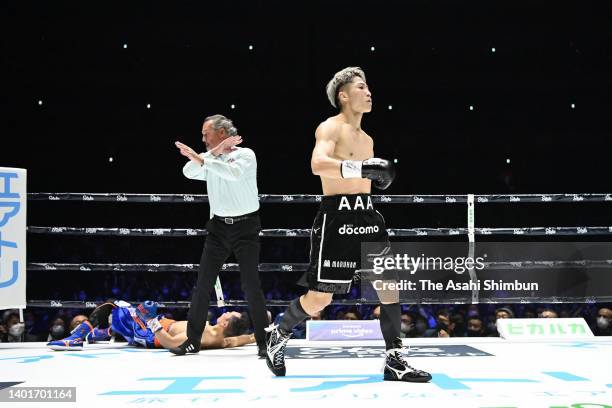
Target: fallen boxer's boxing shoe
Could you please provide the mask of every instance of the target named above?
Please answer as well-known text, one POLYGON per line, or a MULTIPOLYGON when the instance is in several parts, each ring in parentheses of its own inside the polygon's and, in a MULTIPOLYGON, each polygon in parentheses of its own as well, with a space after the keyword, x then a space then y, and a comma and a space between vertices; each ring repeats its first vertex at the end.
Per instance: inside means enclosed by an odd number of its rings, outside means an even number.
POLYGON ((86 320, 84 321, 72 331, 70 336, 63 339, 49 342, 47 345, 50 349, 59 351, 64 350, 70 350, 74 351, 83 349, 83 344, 85 339, 92 333, 94 329, 90 322, 86 320))
POLYGON ((86 338, 87 343, 94 343, 98 341, 105 341, 110 339, 111 337, 110 328, 103 329, 95 328, 94 329, 86 338))

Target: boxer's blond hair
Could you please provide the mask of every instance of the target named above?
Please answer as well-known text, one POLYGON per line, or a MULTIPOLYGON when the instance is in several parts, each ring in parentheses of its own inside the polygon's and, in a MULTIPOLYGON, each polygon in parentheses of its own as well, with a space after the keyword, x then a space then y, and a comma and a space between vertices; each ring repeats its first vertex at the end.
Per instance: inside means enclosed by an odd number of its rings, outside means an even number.
POLYGON ((334 74, 333 78, 329 81, 326 87, 326 91, 328 99, 333 107, 340 109, 342 108, 338 99, 338 94, 342 87, 347 84, 352 82, 355 77, 359 77, 364 81, 366 81, 365 72, 359 67, 347 67, 338 72, 334 74))

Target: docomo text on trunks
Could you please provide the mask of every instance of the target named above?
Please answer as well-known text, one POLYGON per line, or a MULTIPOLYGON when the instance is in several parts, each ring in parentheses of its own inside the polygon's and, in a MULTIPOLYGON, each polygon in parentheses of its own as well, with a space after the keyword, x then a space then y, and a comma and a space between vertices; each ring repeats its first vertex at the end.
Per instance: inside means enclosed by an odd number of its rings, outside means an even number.
POLYGON ((343 235, 365 235, 377 233, 379 232, 379 228, 377 225, 363 226, 354 226, 351 224, 345 224, 338 229, 338 234, 343 235))
POLYGON ((434 270, 453 271, 459 274, 463 273, 469 269, 481 270, 485 268, 484 257, 458 257, 454 258, 450 257, 427 257, 423 254, 418 257, 413 257, 406 254, 395 254, 395 256, 382 256, 373 258, 373 273, 380 274, 387 270, 395 270, 406 271, 413 275, 418 270, 434 270))

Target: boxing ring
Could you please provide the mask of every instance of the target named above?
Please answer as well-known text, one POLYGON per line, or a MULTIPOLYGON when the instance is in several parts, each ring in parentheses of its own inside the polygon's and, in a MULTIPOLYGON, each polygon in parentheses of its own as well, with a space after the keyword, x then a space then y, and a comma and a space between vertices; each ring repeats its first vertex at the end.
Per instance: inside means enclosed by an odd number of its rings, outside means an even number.
MULTIPOLYGON (((165 350, 145 350, 111 342, 87 345, 80 352, 52 352, 42 343, 0 343, 0 388, 39 387, 76 387, 76 402, 58 403, 54 406, 196 407, 237 405, 260 406, 312 403, 328 407, 343 402, 361 406, 383 403, 398 403, 421 407, 457 406, 480 407, 612 407, 612 338, 601 337, 582 340, 529 341, 494 338, 424 338, 404 339, 411 363, 432 373, 433 381, 427 384, 388 383, 382 381, 383 341, 319 341, 291 340, 287 352, 288 376, 275 378, 257 356, 255 345, 223 350, 203 350, 198 354, 178 358, 165 350)), ((472 252, 478 236, 611 236, 612 226, 475 227, 475 205, 492 203, 612 203, 612 194, 469 195, 429 195, 373 196, 374 202, 380 204, 466 204, 466 224, 465 228, 419 228, 389 229, 389 237, 439 237, 466 236, 472 252)), ((38 226, 28 226, 28 234, 92 236, 127 236, 173 237, 206 236, 206 229, 38 226)), ((167 203, 207 203, 206 195, 140 194, 29 193, 29 201, 55 201, 167 203)), ((195 272, 198 264, 51 263, 30 262, 27 269, 33 273, 106 271, 195 272)), ((28 299, 28 307, 72 308, 94 308, 102 302, 91 300, 56 299, 28 299)), ((260 203, 315 204, 321 201, 321 195, 260 195, 260 203)), ((267 272, 305 271, 307 263, 260 263, 263 281, 267 272)), ((309 238, 310 229, 263 229, 261 237, 309 238)), ((245 306, 245 300, 225 298, 221 290, 217 290, 217 298, 210 306, 245 306)), ((335 300, 332 304, 355 305, 379 303, 364 298, 335 300)), ((187 301, 162 301, 161 308, 189 308, 187 301)), ((537 267, 534 262, 522 261, 512 263, 511 268, 537 267)), ((274 299, 267 302, 269 307, 287 305, 290 299, 274 299)), ((40 403, 15 402, 1 406, 40 406, 40 403)), ((611 301, 612 297, 585 298, 581 302, 611 301)), ((224 264, 223 271, 238 271, 238 264, 224 264)), ((473 294, 471 303, 479 303, 478 294, 473 294)), ((144 299, 125 299, 134 304, 144 299)), ((561 266, 552 262, 542 267, 561 266)))
MULTIPOLYGON (((496 338, 451 338, 447 339, 405 339, 405 344, 411 346, 407 356, 414 365, 427 369, 433 376, 432 382, 427 384, 383 382, 381 373, 384 350, 383 341, 331 342, 309 342, 302 340, 291 340, 287 352, 288 376, 275 378, 269 371, 264 361, 257 358, 255 345, 223 350, 202 350, 199 354, 177 357, 164 350, 148 350, 110 344, 93 344, 78 352, 54 352, 46 348, 44 343, 0 344, 0 382, 22 382, 16 387, 76 387, 77 403, 54 403, 49 406, 84 407, 158 407, 299 406, 314 404, 319 407, 337 407, 340 402, 360 407, 394 403, 414 407, 612 407, 612 375, 608 365, 612 358, 612 339, 600 338, 578 342, 511 342, 496 338)), ((3 407, 38 407, 46 405, 19 402, 12 404, 2 403, 3 407)))

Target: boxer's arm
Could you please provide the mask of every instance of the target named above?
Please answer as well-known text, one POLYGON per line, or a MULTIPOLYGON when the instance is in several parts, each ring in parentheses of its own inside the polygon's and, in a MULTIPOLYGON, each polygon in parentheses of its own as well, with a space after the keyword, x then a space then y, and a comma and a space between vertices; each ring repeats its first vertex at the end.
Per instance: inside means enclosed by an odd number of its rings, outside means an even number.
POLYGON ((223 348, 229 348, 242 346, 248 344, 255 343, 255 337, 253 333, 249 335, 243 335, 232 337, 228 337, 224 338, 223 348))
POLYGON ((315 133, 316 142, 311 159, 311 168, 314 175, 320 176, 333 179, 342 179, 341 168, 341 161, 332 157, 339 137, 339 126, 328 122, 323 122, 317 129, 315 133))
POLYGON ((155 332, 155 338, 160 342, 161 346, 167 349, 177 347, 187 340, 186 333, 180 333, 173 336, 164 330, 159 330, 155 332))

